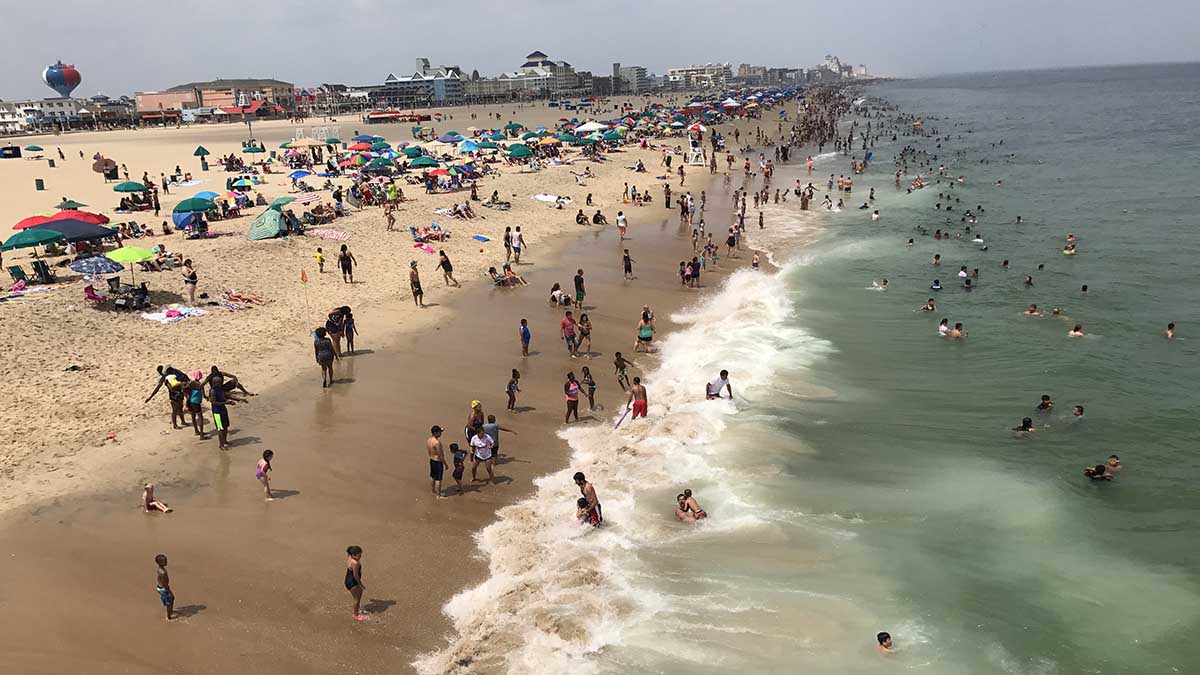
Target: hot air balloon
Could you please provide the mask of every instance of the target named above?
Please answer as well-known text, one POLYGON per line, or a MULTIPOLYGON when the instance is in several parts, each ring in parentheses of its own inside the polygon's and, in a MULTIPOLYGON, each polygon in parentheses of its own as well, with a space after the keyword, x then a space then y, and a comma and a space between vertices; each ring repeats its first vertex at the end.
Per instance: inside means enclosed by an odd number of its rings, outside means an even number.
POLYGON ((76 87, 81 83, 81 76, 78 70, 72 65, 68 65, 60 61, 44 69, 42 76, 45 83, 62 97, 67 99, 76 87))

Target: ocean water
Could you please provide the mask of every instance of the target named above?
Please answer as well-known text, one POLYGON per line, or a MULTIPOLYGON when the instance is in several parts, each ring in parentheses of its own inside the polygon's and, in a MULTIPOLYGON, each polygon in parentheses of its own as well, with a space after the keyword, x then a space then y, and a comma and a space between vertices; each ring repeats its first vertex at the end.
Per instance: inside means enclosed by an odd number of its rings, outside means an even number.
MULTIPOLYGON (((686 326, 663 341, 661 365, 647 378, 652 400, 646 423, 570 429, 571 469, 540 479, 535 497, 510 507, 477 537, 493 573, 483 585, 462 591, 445 607, 461 637, 417 663, 422 672, 598 673, 1184 673, 1200 671, 1200 537, 1196 412, 1200 407, 1200 349, 1197 196, 1200 191, 1200 65, 1179 65, 974 75, 872 85, 864 93, 872 107, 882 100, 922 119, 926 135, 891 138, 892 115, 871 121, 889 132, 874 141, 874 159, 841 212, 799 212, 797 200, 766 207, 767 229, 750 236, 779 269, 735 272, 707 301, 675 316, 686 326), (609 525, 597 530, 573 525, 571 473, 579 466, 597 486, 609 525), (897 188, 891 160, 906 144, 935 155, 947 176, 908 194, 916 164, 897 188), (689 486, 711 517, 696 527, 673 519, 674 494, 689 486), (735 400, 704 402, 703 383, 723 367, 731 371, 735 400), (1116 452, 1125 466, 1114 482, 1092 483, 1081 472, 1116 452), (983 205, 971 235, 939 241, 918 230, 963 232, 962 210, 983 205), (942 317, 966 324, 966 340, 939 339, 935 326, 942 317), (955 275, 960 265, 980 269, 976 290, 966 293, 955 275), (895 653, 881 656, 873 646, 880 629, 895 636, 895 653), (874 186, 880 221, 857 208, 874 186), (1061 255, 1065 233, 1078 236, 1079 254, 1061 255), (1023 436, 1010 431, 1026 415, 1039 431, 1023 436), (1023 317, 1029 302, 1062 316, 1023 317), (1033 410, 1042 393, 1056 401, 1049 415, 1033 410), (914 312, 932 294, 939 311, 914 312), (1168 321, 1177 322, 1179 338, 1162 337, 1168 321), (1077 322, 1087 336, 1066 336, 1077 322), (970 241, 981 232, 989 249, 970 241), (934 276, 946 289, 929 292, 934 276)), ((849 156, 819 156, 812 177, 796 163, 779 171, 779 187, 849 172, 849 156)))

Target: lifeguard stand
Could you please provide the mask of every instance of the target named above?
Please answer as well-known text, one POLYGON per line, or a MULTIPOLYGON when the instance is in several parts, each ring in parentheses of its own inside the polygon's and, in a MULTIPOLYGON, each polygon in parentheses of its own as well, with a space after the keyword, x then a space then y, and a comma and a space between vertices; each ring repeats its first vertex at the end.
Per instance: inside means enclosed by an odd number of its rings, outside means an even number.
POLYGON ((687 153, 687 163, 690 165, 695 165, 702 166, 706 164, 703 149, 694 143, 689 149, 687 153))

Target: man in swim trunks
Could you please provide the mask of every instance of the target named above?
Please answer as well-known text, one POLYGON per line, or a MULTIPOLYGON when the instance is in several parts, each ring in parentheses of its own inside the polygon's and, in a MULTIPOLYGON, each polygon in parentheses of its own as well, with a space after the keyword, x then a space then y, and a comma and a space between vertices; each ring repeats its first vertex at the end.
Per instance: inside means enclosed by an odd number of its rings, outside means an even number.
POLYGON ((721 394, 722 388, 727 391, 731 400, 733 396, 731 386, 728 377, 728 370, 721 370, 718 377, 706 384, 706 399, 710 400, 722 398, 721 394))
POLYGON ((586 294, 585 290, 583 270, 578 268, 577 273, 574 277, 575 298, 576 306, 582 310, 584 298, 586 294))
POLYGON ((227 406, 235 403, 235 399, 230 398, 222 385, 222 381, 218 379, 213 381, 215 385, 209 386, 209 396, 210 408, 214 423, 218 433, 219 449, 224 450, 230 449, 227 439, 227 435, 230 424, 230 419, 227 406))
POLYGON ((594 526, 599 526, 603 521, 601 506, 598 500, 594 486, 586 480, 584 472, 576 472, 573 477, 574 482, 580 488, 582 496, 587 502, 587 506, 590 510, 589 520, 594 526))
POLYGON ((640 377, 634 377, 632 386, 630 388, 627 406, 632 409, 632 420, 641 417, 645 418, 648 410, 648 396, 645 388, 641 383, 640 377))
POLYGON ((439 499, 444 498, 441 487, 445 465, 444 451, 440 437, 444 431, 440 426, 434 425, 431 429, 431 435, 426 444, 429 461, 432 494, 439 499))
POLYGON ((569 353, 572 358, 577 358, 577 347, 576 322, 571 311, 566 311, 564 317, 560 323, 560 328, 562 336, 566 344, 569 353))
POLYGON ((414 303, 419 307, 423 307, 423 292, 417 267, 417 261, 410 261, 410 287, 414 303))
POLYGON ((173 608, 175 600, 173 593, 171 589, 169 575, 166 568, 168 563, 167 555, 159 554, 154 558, 157 566, 156 579, 156 588, 162 604, 166 612, 166 620, 173 620, 173 608))

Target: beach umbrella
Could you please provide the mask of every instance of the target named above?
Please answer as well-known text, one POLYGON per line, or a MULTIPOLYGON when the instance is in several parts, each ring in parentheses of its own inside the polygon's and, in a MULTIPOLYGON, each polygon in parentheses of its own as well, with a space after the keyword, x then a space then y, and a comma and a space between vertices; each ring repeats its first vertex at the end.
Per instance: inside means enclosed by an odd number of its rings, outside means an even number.
POLYGON ((607 125, 592 121, 579 126, 574 130, 577 132, 587 133, 595 131, 602 131, 608 129, 607 125))
POLYGON ((539 145, 559 145, 563 142, 558 139, 553 137, 546 137, 539 140, 539 145))
POLYGON ((217 192, 211 191, 203 191, 195 194, 193 198, 199 199, 214 200, 220 196, 217 192))
POLYGON ((61 211, 57 214, 49 217, 51 222, 69 219, 73 219, 98 225, 107 224, 110 220, 108 217, 100 214, 77 210, 71 209, 61 211))
POLYGON ((63 239, 63 233, 55 230, 39 228, 30 228, 18 232, 3 242, 0 246, 0 250, 10 250, 30 247, 34 247, 63 239))
POLYGON ((429 175, 434 176, 450 175, 449 170, 443 168, 439 168, 429 172, 429 175))
POLYGON ((72 209, 79 209, 87 206, 88 205, 72 200, 65 200, 53 208, 61 210, 72 209))
POLYGON ((243 148, 242 153, 261 153, 266 152, 264 148, 260 146, 251 145, 243 148))
POLYGON ((25 151, 32 152, 40 152, 44 150, 41 146, 33 145, 29 145, 24 148, 25 151))
POLYGON ((313 175, 310 171, 301 169, 291 172, 286 176, 291 180, 296 180, 313 175))
POLYGON ((254 183, 249 179, 245 178, 241 178, 232 182, 230 185, 232 187, 253 187, 254 183))
POLYGON ((59 233, 65 241, 70 242, 88 241, 115 235, 118 230, 82 220, 70 219, 52 221, 24 231, 31 232, 37 230, 46 230, 59 233))
POLYGON ((456 134, 447 133, 437 137, 436 141, 443 143, 453 144, 463 140, 463 137, 456 134))
POLYGON ((438 162, 432 158, 426 157, 418 157, 411 162, 409 166, 413 168, 434 167, 438 167, 438 162))
POLYGON ((391 160, 395 160, 397 158, 401 156, 401 155, 393 150, 386 150, 379 153, 379 157, 391 160))
POLYGON ((372 142, 376 139, 374 136, 366 135, 360 135, 352 138, 353 141, 358 142, 372 142))
POLYGON ((281 143, 278 147, 281 149, 288 149, 290 146, 288 142, 283 142, 285 143, 281 143))
POLYGON ((501 147, 496 144, 490 141, 482 141, 477 144, 479 149, 498 149, 501 147))
POLYGON ((199 224, 201 213, 197 212, 181 212, 179 213, 172 213, 171 218, 176 230, 184 230, 190 225, 194 225, 199 224))
POLYGON ((600 139, 607 141, 621 140, 622 138, 621 134, 615 131, 611 131, 602 135, 600 139))
POLYGON ((672 122, 671 122, 669 126, 675 128, 681 128, 685 126, 687 126, 682 122, 677 120, 672 122))
POLYGON ((586 137, 575 140, 575 144, 580 145, 595 145, 597 142, 596 138, 586 137))
POLYGON ((133 246, 125 246, 108 252, 104 256, 113 261, 120 263, 135 263, 153 259, 157 256, 152 252, 144 248, 133 246))
POLYGON ((698 123, 694 123, 687 127, 688 131, 697 132, 704 132, 708 129, 702 125, 698 123))
POLYGON ((125 269, 123 265, 104 256, 95 256, 70 262, 67 266, 69 269, 87 276, 99 276, 118 273, 125 269))
POLYGON ((372 143, 369 147, 370 150, 377 152, 384 150, 390 149, 392 146, 385 141, 380 140, 372 143))
POLYGON ((21 230, 36 226, 50 221, 50 216, 35 215, 26 218, 13 225, 12 230, 21 230))
POLYGON ((576 137, 570 134, 559 134, 553 138, 555 138, 560 141, 569 143, 575 141, 576 137))
POLYGON ((268 208, 270 209, 281 210, 283 206, 288 204, 296 200, 296 198, 289 196, 286 196, 277 198, 271 202, 268 208))
POLYGON ((465 154, 476 151, 480 148, 478 144, 472 141, 465 141, 459 148, 459 152, 465 154))
POLYGON ((403 148, 401 152, 407 157, 411 159, 415 159, 421 157, 422 153, 420 148, 415 146, 403 148))
POLYGON ((210 199, 203 199, 193 197, 180 202, 173 208, 173 213, 180 213, 203 212, 207 211, 215 206, 214 202, 210 199))
POLYGON ((518 159, 528 157, 532 155, 532 150, 527 146, 519 143, 509 147, 509 157, 518 159))
POLYGON ((366 151, 371 149, 372 144, 368 142, 363 141, 361 142, 357 142, 351 145, 346 149, 357 152, 360 151, 366 151))
POLYGON ((340 139, 334 137, 330 137, 325 139, 325 143, 329 145, 335 145, 341 143, 340 139))
POLYGON ((515 122, 511 122, 503 127, 506 130, 517 130, 525 128, 523 125, 515 122))
POLYGON ((502 141, 506 139, 506 135, 498 131, 490 135, 491 140, 496 141, 502 141))
MULTIPOLYGON (((158 257, 152 252, 143 248, 131 246, 125 246, 104 254, 107 258, 119 263, 133 264, 139 262, 147 261, 158 257)), ((133 268, 130 268, 132 281, 134 273, 133 268)))
POLYGON ((138 182, 130 181, 126 181, 117 184, 112 188, 116 192, 121 192, 128 193, 146 191, 148 187, 138 182))
POLYGON ((372 160, 367 164, 367 167, 381 168, 379 167, 388 168, 394 166, 393 161, 386 158, 380 157, 372 160))
POLYGON ((211 154, 204 146, 198 146, 192 155, 195 156, 202 157, 211 154))

